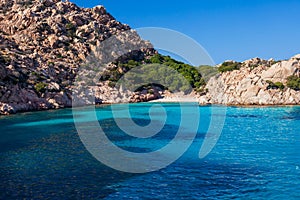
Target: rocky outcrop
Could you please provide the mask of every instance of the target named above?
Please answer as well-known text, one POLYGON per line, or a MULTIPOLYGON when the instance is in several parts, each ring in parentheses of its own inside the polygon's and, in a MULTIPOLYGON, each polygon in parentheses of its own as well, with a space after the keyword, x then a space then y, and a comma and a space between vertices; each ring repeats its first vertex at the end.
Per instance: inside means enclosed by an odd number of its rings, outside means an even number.
POLYGON ((297 55, 286 61, 281 61, 276 63, 272 60, 266 61, 257 58, 243 62, 241 69, 222 73, 210 79, 206 87, 208 91, 206 95, 199 97, 200 104, 215 104, 238 105, 293 105, 300 104, 300 91, 296 91, 287 87, 283 88, 275 88, 269 87, 270 82, 274 83, 279 82, 286 86, 288 76, 295 75, 299 77, 300 73, 300 55, 297 55))
MULTIPOLYGON (((143 42, 136 33, 133 33, 128 25, 122 24, 107 12, 103 6, 97 6, 94 8, 81 8, 68 1, 52 0, 29 0, 19 1, 1 0, 0 3, 0 108, 0 114, 7 114, 22 111, 39 110, 68 107, 72 105, 72 95, 73 83, 75 80, 78 72, 86 60, 97 48, 104 41, 113 36, 128 32, 131 33, 126 39, 135 41, 137 40, 143 42)), ((101 91, 96 98, 98 102, 118 102, 121 100, 114 96, 116 92, 105 83, 101 83, 98 90, 101 91)), ((151 51, 147 54, 155 52, 151 51)))
POLYGON ((162 95, 164 91, 161 88, 157 87, 153 86, 155 87, 151 87, 151 89, 148 89, 146 88, 140 91, 134 93, 134 95, 132 95, 129 102, 133 103, 146 102, 152 101, 155 100, 162 98, 162 95))

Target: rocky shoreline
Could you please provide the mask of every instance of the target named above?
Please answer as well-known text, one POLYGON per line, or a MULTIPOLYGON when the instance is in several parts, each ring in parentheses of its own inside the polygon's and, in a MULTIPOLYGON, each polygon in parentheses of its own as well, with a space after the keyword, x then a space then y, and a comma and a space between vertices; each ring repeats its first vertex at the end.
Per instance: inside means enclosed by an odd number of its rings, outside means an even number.
POLYGON ((300 75, 300 54, 299 54, 286 61, 281 61, 274 63, 273 59, 268 61, 257 58, 246 61, 242 63, 242 67, 240 69, 222 73, 210 79, 206 87, 209 92, 205 95, 200 97, 199 100, 200 104, 213 104, 236 105, 300 105, 300 91, 287 87, 288 78, 292 76, 299 77, 300 75), (274 84, 278 84, 278 86, 274 84))

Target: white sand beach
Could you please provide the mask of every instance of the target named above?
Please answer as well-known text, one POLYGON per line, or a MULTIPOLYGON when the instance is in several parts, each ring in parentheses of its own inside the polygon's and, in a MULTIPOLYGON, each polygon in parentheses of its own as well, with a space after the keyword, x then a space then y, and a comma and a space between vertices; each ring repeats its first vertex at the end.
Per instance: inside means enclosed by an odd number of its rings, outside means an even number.
POLYGON ((168 103, 185 102, 199 102, 199 101, 194 94, 190 94, 186 95, 182 93, 166 93, 162 95, 162 98, 155 100, 149 102, 161 102, 168 103))

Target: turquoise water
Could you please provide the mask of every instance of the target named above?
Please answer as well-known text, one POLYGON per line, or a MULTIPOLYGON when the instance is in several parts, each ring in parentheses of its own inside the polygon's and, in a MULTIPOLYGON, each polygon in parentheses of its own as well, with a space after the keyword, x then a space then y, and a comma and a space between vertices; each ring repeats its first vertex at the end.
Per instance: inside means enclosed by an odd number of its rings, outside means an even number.
MULTIPOLYGON (((199 159, 199 150, 207 132, 213 107, 200 107, 201 120, 197 136, 189 149, 179 160, 167 167, 158 171, 145 174, 131 174, 114 170, 98 162, 85 148, 78 136, 73 121, 72 111, 67 109, 63 110, 20 114, 6 117, 0 117, 0 199, 83 199, 219 199, 300 199, 300 107, 227 108, 226 120, 220 139, 211 153, 203 159, 199 159)), ((135 152, 149 152, 159 149, 172 140, 178 128, 180 111, 178 104, 163 104, 168 114, 167 123, 159 134, 149 139, 136 139, 125 134, 116 126, 111 114, 111 110, 109 106, 97 108, 97 115, 100 124, 113 142, 124 149, 135 152)), ((148 112, 151 104, 131 105, 130 112, 136 123, 145 126, 150 122, 148 112)))

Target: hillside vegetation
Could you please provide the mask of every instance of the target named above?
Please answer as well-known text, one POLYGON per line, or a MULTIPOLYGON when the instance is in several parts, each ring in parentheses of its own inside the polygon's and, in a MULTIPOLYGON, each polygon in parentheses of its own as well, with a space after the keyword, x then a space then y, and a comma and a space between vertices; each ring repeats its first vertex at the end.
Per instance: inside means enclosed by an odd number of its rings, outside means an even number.
POLYGON ((210 78, 218 74, 218 68, 216 67, 204 65, 200 66, 198 68, 199 73, 203 76, 201 77, 206 81, 204 82, 208 82, 210 78))
MULTIPOLYGON (((148 64, 152 64, 153 70, 147 71, 139 76, 143 76, 143 80, 151 80, 152 76, 156 76, 159 74, 164 74, 164 79, 167 80, 166 83, 171 85, 171 87, 165 89, 170 89, 174 91, 187 91, 188 86, 183 83, 185 82, 181 77, 177 76, 174 77, 174 73, 169 74, 162 71, 164 69, 159 69, 158 66, 166 66, 172 69, 177 71, 187 81, 191 87, 197 91, 201 90, 205 85, 206 83, 198 69, 196 67, 177 61, 169 56, 164 56, 160 54, 156 54, 148 58, 138 61, 130 60, 125 63, 115 63, 115 67, 103 73, 101 80, 104 81, 109 80, 112 87, 115 86, 116 83, 125 73, 134 68, 140 67, 142 65, 148 64)), ((142 79, 142 77, 136 77, 136 79, 142 79)))

